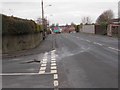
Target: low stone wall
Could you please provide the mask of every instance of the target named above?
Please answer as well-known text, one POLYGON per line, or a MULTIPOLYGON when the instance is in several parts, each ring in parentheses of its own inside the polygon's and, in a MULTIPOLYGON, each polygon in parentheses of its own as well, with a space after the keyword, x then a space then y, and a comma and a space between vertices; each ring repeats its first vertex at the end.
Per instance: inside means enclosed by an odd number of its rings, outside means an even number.
POLYGON ((18 51, 25 50, 29 49, 34 48, 39 45, 42 40, 42 33, 37 33, 35 34, 21 35, 8 35, 2 36, 2 53, 10 53, 18 51))

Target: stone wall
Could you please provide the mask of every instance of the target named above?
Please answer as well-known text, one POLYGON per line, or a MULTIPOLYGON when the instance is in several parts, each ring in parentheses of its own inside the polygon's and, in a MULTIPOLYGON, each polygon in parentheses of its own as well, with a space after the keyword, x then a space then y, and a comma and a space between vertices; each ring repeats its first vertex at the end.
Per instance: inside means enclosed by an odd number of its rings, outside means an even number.
POLYGON ((39 45, 42 40, 42 34, 41 33, 37 33, 35 34, 21 35, 8 35, 2 36, 2 53, 10 53, 18 51, 25 50, 29 49, 34 48, 39 45))

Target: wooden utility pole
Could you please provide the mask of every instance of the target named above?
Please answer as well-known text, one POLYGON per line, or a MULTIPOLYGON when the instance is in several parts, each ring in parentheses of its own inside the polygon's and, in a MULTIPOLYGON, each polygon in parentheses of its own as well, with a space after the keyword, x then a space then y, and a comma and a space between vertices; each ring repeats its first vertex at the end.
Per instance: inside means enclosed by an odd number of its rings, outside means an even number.
POLYGON ((43 0, 42 1, 41 3, 42 7, 42 24, 43 36, 43 41, 45 38, 45 30, 44 17, 44 5, 43 0))

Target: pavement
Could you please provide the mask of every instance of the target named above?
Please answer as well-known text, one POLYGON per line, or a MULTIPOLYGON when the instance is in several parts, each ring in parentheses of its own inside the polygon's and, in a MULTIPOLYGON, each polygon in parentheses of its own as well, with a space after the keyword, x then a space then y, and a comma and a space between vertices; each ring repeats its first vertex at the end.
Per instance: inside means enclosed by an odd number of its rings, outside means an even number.
MULTIPOLYGON (((97 90, 97 88, 105 88, 109 90, 117 90, 118 86, 118 52, 120 51, 118 48, 118 39, 116 38, 109 37, 97 35, 88 34, 80 33, 74 33, 70 34, 64 33, 66 34, 59 34, 49 35, 46 39, 46 40, 41 43, 41 45, 34 49, 28 50, 24 52, 21 52, 9 55, 5 55, 2 61, 2 73, 0 74, 2 77, 2 87, 5 88, 22 88, 23 90, 26 88, 32 89, 35 88, 41 88, 59 90, 57 89, 64 90, 68 90, 66 89, 73 90, 76 88, 83 90, 86 89, 93 90, 97 90)), ((2 89, 5 90, 7 89, 2 89)))

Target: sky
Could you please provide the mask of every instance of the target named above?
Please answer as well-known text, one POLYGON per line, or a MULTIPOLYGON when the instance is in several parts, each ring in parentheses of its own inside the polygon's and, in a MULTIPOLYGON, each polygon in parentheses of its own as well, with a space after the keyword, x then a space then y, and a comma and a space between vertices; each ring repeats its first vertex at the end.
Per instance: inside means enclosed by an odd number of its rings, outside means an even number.
MULTIPOLYGON (((44 16, 49 20, 50 24, 55 23, 59 23, 60 25, 71 24, 72 22, 76 24, 80 24, 81 23, 81 19, 85 16, 85 17, 89 16, 92 20, 93 24, 94 23, 100 14, 106 10, 110 10, 109 9, 113 10, 114 13, 114 17, 117 18, 118 16, 118 4, 119 0, 86 0, 43 0, 44 2, 44 11, 45 15, 44 16), (51 5, 53 6, 48 6, 51 5)), ((41 17, 41 0, 0 0, 0 9, 1 7, 0 13, 10 16, 11 15, 22 18, 26 19, 30 19, 35 20, 40 17, 41 17)))

